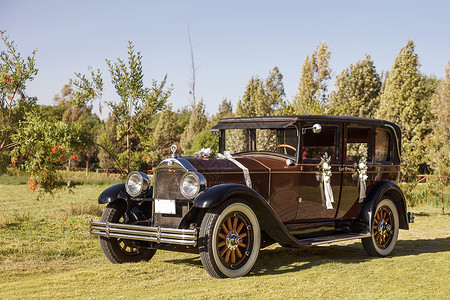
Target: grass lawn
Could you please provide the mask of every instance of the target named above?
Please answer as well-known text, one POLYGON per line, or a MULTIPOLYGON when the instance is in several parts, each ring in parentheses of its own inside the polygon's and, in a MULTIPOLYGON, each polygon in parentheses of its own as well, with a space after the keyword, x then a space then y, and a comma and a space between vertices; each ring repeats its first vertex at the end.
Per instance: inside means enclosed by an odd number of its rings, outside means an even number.
POLYGON ((10 182, 4 184, 0 183, 0 299, 67 298, 98 299, 189 298, 289 298, 293 297, 311 299, 331 298, 364 299, 450 299, 450 214, 440 215, 440 207, 422 206, 411 209, 416 213, 416 223, 410 225, 410 231, 400 231, 398 244, 392 255, 386 258, 371 258, 366 255, 359 240, 325 246, 297 249, 283 248, 276 244, 261 250, 257 263, 250 274, 244 278, 218 280, 210 277, 203 268, 198 255, 162 251, 158 251, 150 262, 133 264, 113 265, 102 254, 97 238, 88 234, 88 222, 90 218, 99 218, 103 207, 97 204, 97 196, 106 186, 91 184, 74 187, 73 193, 65 192, 36 201, 36 194, 31 192, 26 184, 16 185, 10 182))

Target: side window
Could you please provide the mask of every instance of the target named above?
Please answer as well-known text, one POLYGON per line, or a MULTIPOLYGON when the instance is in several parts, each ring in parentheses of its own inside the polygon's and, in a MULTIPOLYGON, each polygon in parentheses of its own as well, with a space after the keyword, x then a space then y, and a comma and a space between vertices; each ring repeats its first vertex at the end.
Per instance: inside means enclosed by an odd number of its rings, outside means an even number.
POLYGON ((367 161, 371 161, 370 144, 370 128, 351 126, 347 126, 346 151, 346 161, 351 162, 358 162, 362 157, 366 157, 367 161))
MULTIPOLYGON (((311 130, 307 130, 304 135, 302 133, 303 142, 301 152, 301 156, 303 160, 319 160, 326 153, 333 159, 331 160, 336 160, 337 156, 337 137, 338 127, 333 125, 322 125, 322 131, 319 133, 315 133, 311 130)), ((314 124, 305 124, 304 127, 310 127, 314 124)))
POLYGON ((390 137, 389 133, 385 130, 381 129, 377 129, 376 131, 375 144, 375 161, 379 162, 383 162, 388 161, 391 159, 390 142, 389 144, 390 138, 390 137))

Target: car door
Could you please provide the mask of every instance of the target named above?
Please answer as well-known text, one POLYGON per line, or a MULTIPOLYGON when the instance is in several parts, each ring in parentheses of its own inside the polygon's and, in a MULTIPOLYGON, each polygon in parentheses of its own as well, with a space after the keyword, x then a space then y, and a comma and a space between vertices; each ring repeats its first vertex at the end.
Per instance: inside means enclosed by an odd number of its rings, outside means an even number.
POLYGON ((371 126, 365 126, 351 123, 347 123, 344 127, 343 158, 343 163, 340 169, 342 173, 342 187, 339 207, 336 217, 345 219, 357 217, 364 201, 368 188, 372 181, 372 175, 374 167, 372 160, 373 146, 373 131, 371 126))
MULTIPOLYGON (((301 137, 300 154, 300 180, 299 195, 296 219, 297 222, 309 222, 333 219, 336 215, 339 200, 341 177, 341 171, 338 169, 341 167, 340 154, 341 151, 340 136, 341 129, 339 124, 330 124, 320 123, 322 129, 320 133, 315 133, 311 130, 303 130, 301 137)), ((309 124, 302 124, 302 128, 311 128, 315 123, 309 124)))

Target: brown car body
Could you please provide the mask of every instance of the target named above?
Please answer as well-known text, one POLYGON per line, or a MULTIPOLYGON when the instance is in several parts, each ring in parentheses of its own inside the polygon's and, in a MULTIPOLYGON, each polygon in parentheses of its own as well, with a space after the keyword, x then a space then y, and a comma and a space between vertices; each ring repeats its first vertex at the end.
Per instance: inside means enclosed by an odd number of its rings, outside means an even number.
POLYGON ((396 182, 400 173, 400 128, 391 122, 366 118, 333 116, 278 116, 272 117, 232 118, 220 120, 213 128, 219 135, 219 154, 216 158, 205 151, 196 153, 195 157, 176 157, 176 147, 172 157, 164 160, 154 171, 152 184, 146 184, 145 174, 134 171, 134 177, 130 175, 126 184, 120 184, 107 189, 99 198, 99 203, 106 203, 115 211, 122 209, 120 222, 104 216, 100 222, 91 221, 91 233, 99 235, 105 255, 113 262, 121 262, 149 259, 156 249, 199 252, 206 270, 214 277, 236 277, 246 275, 253 265, 260 248, 275 242, 291 247, 310 246, 326 243, 361 238, 365 249, 370 255, 385 256, 391 253, 395 245, 399 229, 407 229, 414 216, 407 213, 404 196, 396 182), (229 140, 241 151, 231 154, 225 151, 229 140), (232 129, 241 139, 232 140, 232 129), (129 194, 137 186, 141 189, 134 195, 129 194), (194 191, 193 197, 185 194, 194 191))

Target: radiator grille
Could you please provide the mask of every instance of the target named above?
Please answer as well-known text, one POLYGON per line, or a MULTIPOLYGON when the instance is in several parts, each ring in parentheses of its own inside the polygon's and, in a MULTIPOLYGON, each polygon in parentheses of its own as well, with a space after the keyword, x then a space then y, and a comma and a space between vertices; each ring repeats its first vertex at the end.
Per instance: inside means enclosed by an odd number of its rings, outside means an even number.
POLYGON ((180 184, 181 178, 185 173, 185 171, 180 169, 161 169, 156 172, 155 177, 155 198, 162 199, 186 199, 181 193, 180 188, 180 184))

